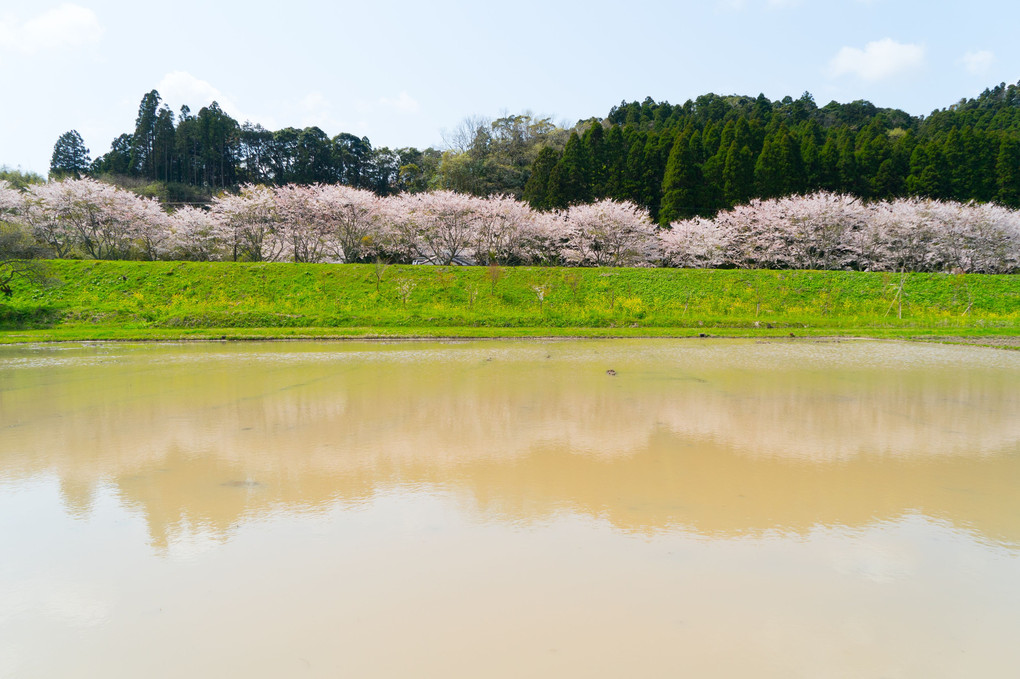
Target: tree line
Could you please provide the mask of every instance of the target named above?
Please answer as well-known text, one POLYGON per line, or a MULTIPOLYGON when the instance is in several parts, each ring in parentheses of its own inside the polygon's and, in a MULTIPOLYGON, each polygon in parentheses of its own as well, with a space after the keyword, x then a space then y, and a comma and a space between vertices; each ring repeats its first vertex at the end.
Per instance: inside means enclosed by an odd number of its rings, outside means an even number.
MULTIPOLYGON (((446 190, 379 196, 370 191, 337 184, 266 186, 246 183, 237 194, 225 192, 213 198, 209 209, 184 206, 167 213, 158 202, 89 178, 54 181, 19 189, 0 179, 0 274, 14 278, 13 262, 25 262, 44 248, 53 256, 69 258, 330 262, 387 262, 449 264, 594 266, 641 266, 1001 273, 1020 272, 1020 211, 989 203, 964 203, 913 197, 865 202, 851 195, 824 192, 808 195, 754 200, 711 218, 696 217, 657 227, 644 209, 632 203, 605 199, 553 211, 539 211, 509 196, 480 197, 446 190), (4 252, 5 243, 18 252, 4 252)), ((11 282, 0 275, 0 285, 11 282)))
POLYGON ((1020 87, 1002 85, 926 117, 915 117, 896 109, 881 109, 866 101, 817 107, 810 94, 775 102, 763 97, 724 97, 708 94, 678 106, 651 101, 622 103, 603 120, 593 120, 572 132, 562 150, 544 149, 535 163, 523 196, 535 207, 549 209, 604 198, 632 201, 646 208, 660 225, 695 216, 710 216, 748 201, 825 191, 849 194, 871 201, 913 196, 944 200, 990 202, 1020 208, 1020 87))
POLYGON ((121 134, 113 140, 110 150, 92 160, 77 130, 62 134, 55 144, 49 173, 54 177, 105 177, 134 186, 130 180, 205 188, 208 194, 249 183, 272 185, 326 183, 340 183, 384 195, 407 190, 424 190, 427 168, 436 163, 440 152, 432 150, 373 148, 369 139, 342 132, 331 138, 317 126, 300 129, 289 127, 272 131, 250 122, 238 123, 214 102, 194 114, 186 105, 176 114, 164 103, 156 89, 142 97, 133 132, 121 134))
POLYGON ((185 106, 175 115, 154 90, 142 97, 134 131, 117 136, 108 152, 92 160, 76 130, 63 134, 53 149, 51 176, 110 176, 123 184, 152 182, 177 188, 175 193, 154 194, 165 200, 195 202, 203 197, 180 187, 200 187, 206 198, 223 189, 236 191, 241 185, 342 184, 384 196, 447 189, 479 196, 505 195, 524 200, 537 210, 553 210, 604 199, 635 203, 661 225, 696 216, 707 216, 759 199, 827 191, 878 201, 914 196, 941 200, 989 202, 1020 208, 1020 86, 1003 84, 926 116, 914 116, 865 101, 817 106, 810 94, 773 101, 765 97, 705 95, 678 105, 655 101, 623 102, 604 117, 585 120, 568 129, 529 113, 466 120, 446 140, 447 149, 374 148, 368 138, 344 133, 331 137, 317 127, 271 131, 251 123, 237 123, 214 102, 194 114, 185 106))

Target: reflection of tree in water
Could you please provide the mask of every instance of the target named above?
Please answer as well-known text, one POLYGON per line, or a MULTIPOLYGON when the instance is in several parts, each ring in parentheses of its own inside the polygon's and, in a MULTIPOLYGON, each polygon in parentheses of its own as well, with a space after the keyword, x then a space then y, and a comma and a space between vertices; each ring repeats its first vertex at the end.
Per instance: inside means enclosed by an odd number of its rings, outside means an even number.
POLYGON ((1020 389, 1015 372, 979 365, 966 370, 926 365, 876 370, 841 364, 840 357, 877 349, 833 348, 831 365, 818 369, 812 354, 787 356, 788 364, 755 368, 754 351, 767 358, 776 349, 740 343, 735 351, 672 359, 670 353, 611 351, 624 344, 521 346, 421 347, 304 354, 288 348, 182 349, 165 359, 151 347, 54 368, 12 370, 0 398, 6 423, 0 465, 9 476, 57 472, 69 507, 85 513, 97 483, 111 481, 125 501, 145 512, 155 545, 163 546, 189 530, 225 537, 239 524, 272 511, 310 511, 345 503, 360 504, 391 487, 439 487, 463 498, 464 506, 490 520, 534 521, 565 510, 604 519, 622 530, 642 532, 681 528, 708 535, 731 536, 777 529, 802 534, 817 526, 862 526, 916 512, 964 526, 993 541, 1020 545, 1020 502, 1008 483, 1020 478, 1020 389))
POLYGON ((153 546, 163 549, 183 534, 198 533, 226 540, 232 531, 244 523, 274 511, 304 512, 330 508, 338 502, 361 503, 370 499, 375 491, 371 479, 330 475, 327 470, 318 471, 307 469, 294 473, 288 469, 284 459, 277 469, 246 469, 233 460, 217 456, 213 451, 188 453, 176 448, 169 451, 158 467, 138 470, 115 481, 119 494, 128 506, 140 509, 147 521, 153 546))
POLYGON ((726 538, 780 531, 804 536, 817 527, 862 528, 915 513, 946 521, 985 540, 1015 548, 1020 547, 1020 496, 1014 492, 1015 479, 1020 478, 1020 456, 1004 454, 977 460, 962 458, 887 458, 865 455, 845 462, 819 463, 776 457, 751 458, 732 449, 659 431, 629 455, 594 456, 555 446, 542 446, 512 459, 477 457, 461 465, 435 465, 420 459, 345 470, 316 469, 288 470, 285 460, 297 451, 281 454, 279 468, 253 472, 215 455, 190 455, 171 450, 162 466, 117 479, 117 490, 128 504, 139 507, 147 517, 154 546, 164 547, 183 531, 200 530, 225 539, 234 527, 274 511, 303 512, 367 503, 377 492, 392 488, 418 489, 426 487, 449 491, 462 498, 461 507, 487 521, 523 523, 546 520, 565 510, 603 520, 623 531, 643 533, 680 529, 706 536, 726 538))

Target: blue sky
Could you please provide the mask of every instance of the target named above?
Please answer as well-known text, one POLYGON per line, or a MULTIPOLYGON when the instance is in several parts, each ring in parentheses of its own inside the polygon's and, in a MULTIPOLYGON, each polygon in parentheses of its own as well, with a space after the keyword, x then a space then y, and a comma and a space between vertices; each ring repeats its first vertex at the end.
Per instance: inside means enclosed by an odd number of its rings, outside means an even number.
POLYGON ((525 0, 499 5, 445 0, 427 2, 285 2, 178 0, 167 4, 103 0, 0 2, 0 165, 46 173, 54 141, 66 130, 78 129, 94 157, 107 151, 116 134, 132 131, 141 95, 155 87, 175 111, 184 103, 196 111, 215 98, 229 114, 271 127, 319 125, 330 137, 342 131, 368 136, 375 147, 442 145, 442 134, 470 115, 495 116, 527 110, 570 124, 581 118, 604 115, 622 100, 656 99, 679 103, 705 93, 782 96, 812 92, 817 103, 862 99, 924 115, 998 83, 1020 81, 1019 3, 990 0, 961 2, 906 0, 717 0, 662 2, 643 0, 576 3, 525 0))

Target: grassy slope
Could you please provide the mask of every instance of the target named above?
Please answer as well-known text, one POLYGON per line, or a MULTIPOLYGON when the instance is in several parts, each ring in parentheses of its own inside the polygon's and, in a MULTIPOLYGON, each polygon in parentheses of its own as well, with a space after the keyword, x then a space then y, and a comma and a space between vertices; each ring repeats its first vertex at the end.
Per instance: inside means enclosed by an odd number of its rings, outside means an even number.
POLYGON ((385 335, 461 336, 768 334, 824 334, 881 336, 934 335, 1020 335, 1020 277, 970 275, 731 270, 503 268, 494 282, 491 270, 484 267, 391 266, 384 271, 378 293, 373 265, 242 264, 228 263, 54 261, 53 272, 63 283, 45 291, 20 286, 11 300, 0 303, 0 340, 181 337, 221 335, 230 337, 385 335), (902 281, 902 309, 898 294, 902 281))

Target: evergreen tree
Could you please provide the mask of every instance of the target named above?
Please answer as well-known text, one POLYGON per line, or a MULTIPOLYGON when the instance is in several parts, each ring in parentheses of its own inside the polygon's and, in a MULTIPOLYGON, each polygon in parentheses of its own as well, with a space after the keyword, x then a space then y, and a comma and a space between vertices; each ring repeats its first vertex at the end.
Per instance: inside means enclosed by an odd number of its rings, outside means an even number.
POLYGON ((945 197, 955 200, 964 200, 968 192, 971 183, 970 174, 971 168, 967 162, 967 156, 960 130, 952 129, 945 138, 942 147, 942 156, 945 161, 945 174, 942 178, 945 185, 945 197))
POLYGON ((571 205, 587 202, 591 199, 590 168, 585 146, 576 132, 572 132, 561 157, 550 173, 547 195, 548 208, 563 209, 571 205))
POLYGON ((628 147, 625 171, 625 181, 622 192, 625 199, 639 205, 644 205, 645 196, 643 179, 645 154, 648 139, 646 134, 632 129, 632 133, 628 140, 628 147))
POLYGON ((820 155, 820 150, 813 136, 806 135, 801 138, 800 149, 799 148, 801 164, 803 169, 805 190, 809 192, 815 191, 822 188, 822 181, 820 155))
POLYGON ((647 208, 653 221, 658 221, 661 198, 661 192, 665 169, 676 135, 673 130, 665 130, 660 133, 649 135, 645 148, 642 181, 642 200, 639 204, 647 208))
POLYGON ((540 210, 552 208, 548 198, 549 181, 552 171, 559 159, 560 155, 556 150, 550 147, 543 147, 532 166, 531 174, 524 188, 523 200, 529 203, 532 208, 540 210))
POLYGON ((830 130, 819 152, 818 161, 818 179, 819 187, 831 191, 839 191, 841 187, 839 173, 839 149, 837 143, 837 134, 834 130, 830 130))
POLYGON ((588 163, 589 191, 592 198, 602 198, 606 196, 606 187, 609 173, 604 130, 600 121, 595 121, 584 134, 582 140, 588 163))
POLYGON ((862 190, 859 171, 855 151, 855 140, 850 127, 843 127, 837 138, 836 145, 838 153, 836 168, 838 175, 838 184, 835 190, 861 195, 862 190))
POLYGON ((1000 144, 996 162, 996 176, 997 190, 996 199, 1000 204, 1015 208, 1020 207, 1020 141, 1015 137, 1011 136, 1003 138, 1000 144))
POLYGON ((982 202, 994 201, 998 191, 996 172, 997 160, 1000 144, 999 138, 1001 135, 969 128, 964 136, 964 142, 967 154, 966 162, 971 167, 969 188, 963 200, 974 200, 982 202))
POLYGON ((903 174, 893 158, 886 158, 880 165, 874 176, 869 183, 869 193, 872 197, 882 200, 888 200, 898 197, 903 194, 904 184, 903 174))
POLYGON ((175 139, 176 155, 178 166, 178 175, 182 182, 193 185, 200 185, 202 181, 202 161, 201 157, 202 147, 201 132, 197 118, 191 115, 189 107, 185 106, 181 109, 178 125, 175 132, 175 139))
POLYGON ((202 173, 202 184, 211 187, 228 187, 234 185, 236 180, 236 163, 239 126, 236 121, 222 111, 216 101, 201 109, 196 119, 201 145, 200 157, 202 173))
POLYGON ((150 178, 166 182, 177 180, 174 169, 175 161, 175 138, 174 115, 168 107, 164 106, 159 111, 153 129, 152 153, 149 164, 151 173, 150 178))
POLYGON ((728 150, 723 171, 723 192, 726 202, 730 205, 744 204, 749 201, 753 194, 754 188, 754 158, 749 146, 738 147, 737 142, 733 141, 728 150))
POLYGON ((730 119, 726 123, 722 129, 720 136, 718 152, 723 154, 727 154, 731 145, 735 141, 736 133, 736 126, 734 120, 730 119))
POLYGON ((155 89, 143 96, 141 101, 131 144, 131 156, 130 167, 131 173, 147 177, 153 177, 152 159, 156 120, 161 99, 159 94, 155 89))
POLYGON ((626 200, 625 186, 626 186, 627 145, 622 128, 618 126, 612 126, 606 134, 605 154, 606 158, 606 177, 604 191, 604 195, 618 201, 626 200))
POLYGON ((126 175, 130 172, 131 148, 131 135, 123 134, 113 140, 110 151, 106 154, 97 158, 93 163, 90 172, 95 175, 105 174, 118 175, 126 175))
POLYGON ((702 166, 701 208, 697 212, 705 216, 713 216, 718 210, 729 207, 724 195, 724 174, 726 154, 724 149, 719 149, 717 153, 706 159, 702 166))
POLYGON ((83 175, 87 174, 91 166, 89 151, 85 146, 79 133, 75 130, 70 130, 60 136, 55 144, 51 158, 49 174, 55 179, 67 177, 79 178, 83 175))
POLYGON ((705 160, 717 154, 720 150, 721 138, 721 123, 709 122, 705 127, 701 135, 701 143, 703 150, 705 160))
POLYGON ((704 208, 702 194, 703 178, 698 156, 700 152, 700 135, 689 126, 676 138, 668 158, 661 190, 662 196, 659 217, 660 223, 666 224, 698 214, 704 208))
POLYGON ((767 138, 754 167, 754 178, 756 194, 760 197, 766 198, 782 196, 797 192, 801 189, 802 177, 800 166, 800 154, 785 126, 781 123, 775 133, 767 138))
POLYGON ((764 125, 771 121, 773 108, 771 101, 766 98, 763 94, 759 94, 755 100, 750 114, 750 118, 764 125))
POLYGON ((739 148, 746 146, 751 150, 753 156, 757 157, 761 150, 763 136, 762 128, 759 126, 752 127, 746 117, 741 116, 736 122, 734 128, 734 140, 739 148), (758 139, 760 135, 762 139, 758 139))
MULTIPOLYGON (((891 149, 885 129, 878 120, 875 120, 858 133, 855 142, 855 162, 859 179, 858 190, 863 197, 875 195, 876 187, 876 178, 884 162, 889 159, 891 149)), ((891 178, 883 177, 883 184, 888 183, 891 178)), ((895 167, 891 164, 886 166, 887 171, 895 167)))
POLYGON ((339 173, 339 181, 344 184, 362 189, 367 186, 373 150, 368 137, 358 137, 352 134, 342 133, 334 137, 332 141, 332 154, 339 173))
POLYGON ((926 144, 917 144, 913 150, 910 157, 908 174, 905 182, 908 194, 913 195, 925 195, 919 190, 920 184, 920 177, 924 170, 930 163, 930 159, 927 146, 926 144))
POLYGON ((948 183, 937 165, 931 164, 924 168, 916 185, 913 192, 922 196, 926 196, 932 198, 944 198, 948 192, 948 183))
POLYGON ((939 144, 935 143, 930 143, 925 145, 918 145, 912 154, 910 162, 910 173, 906 181, 906 186, 908 194, 938 199, 946 199, 949 188, 945 170, 945 159, 939 144))
POLYGON ((313 126, 304 129, 298 134, 294 167, 294 181, 301 184, 322 183, 336 183, 338 173, 333 162, 332 147, 332 141, 320 128, 313 126))

